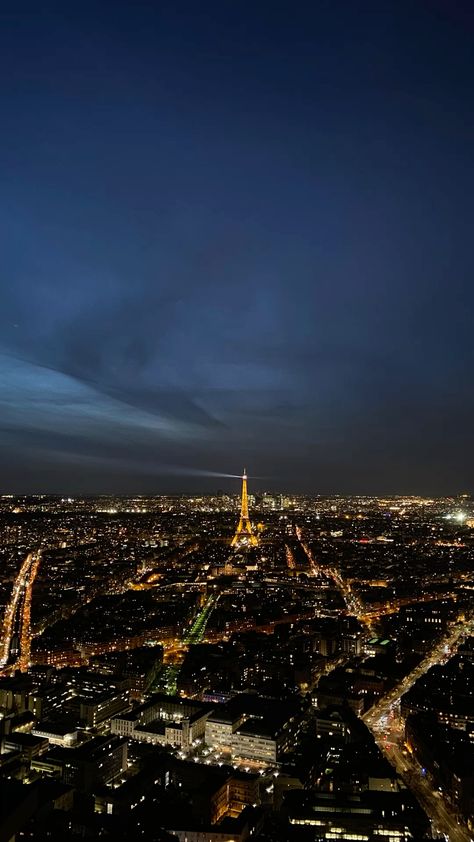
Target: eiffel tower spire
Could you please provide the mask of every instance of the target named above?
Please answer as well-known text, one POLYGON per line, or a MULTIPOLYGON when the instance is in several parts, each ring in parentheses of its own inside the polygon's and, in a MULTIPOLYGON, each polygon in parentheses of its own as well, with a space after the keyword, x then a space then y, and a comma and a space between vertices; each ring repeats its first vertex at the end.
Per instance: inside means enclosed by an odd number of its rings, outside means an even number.
POLYGON ((256 536, 253 532, 252 526, 249 517, 248 507, 247 478, 246 469, 244 469, 242 480, 241 509, 240 517, 234 537, 231 543, 231 547, 248 546, 255 546, 259 543, 256 536))

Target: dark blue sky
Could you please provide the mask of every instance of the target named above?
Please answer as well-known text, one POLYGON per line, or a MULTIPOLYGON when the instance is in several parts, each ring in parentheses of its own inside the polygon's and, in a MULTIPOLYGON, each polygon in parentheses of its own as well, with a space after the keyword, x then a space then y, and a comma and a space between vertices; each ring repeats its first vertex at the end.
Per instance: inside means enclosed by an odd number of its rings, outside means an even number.
POLYGON ((452 493, 471 489, 474 461, 473 221, 474 169, 474 6, 466 0, 313 0, 309 2, 185 2, 0 1, 0 284, 0 490, 155 492, 233 487, 203 472, 239 472, 245 463, 250 473, 269 478, 258 485, 288 490, 452 493))

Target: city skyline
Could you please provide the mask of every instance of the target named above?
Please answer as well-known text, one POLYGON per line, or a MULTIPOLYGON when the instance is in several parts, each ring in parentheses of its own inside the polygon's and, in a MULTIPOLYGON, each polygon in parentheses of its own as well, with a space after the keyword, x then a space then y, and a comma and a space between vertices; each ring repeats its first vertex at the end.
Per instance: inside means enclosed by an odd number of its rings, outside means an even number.
POLYGON ((216 487, 205 472, 246 464, 275 487, 297 492, 449 494, 469 491, 474 464, 471 442, 474 402, 468 385, 474 361, 470 313, 474 304, 471 195, 473 191, 472 112, 472 4, 461 2, 380 3, 340 1, 299 5, 259 3, 252 10, 221 2, 152 4, 117 3, 69 4, 48 0, 38 12, 21 0, 1 13, 2 125, 0 145, 3 167, 0 227, 2 306, 0 312, 0 488, 2 492, 115 493, 205 491, 216 487))
POLYGON ((474 649, 473 591, 474 499, 438 499, 251 495, 246 472, 240 478, 240 513, 236 496, 99 498, 0 497, 0 551, 3 573, 0 583, 0 697, 1 789, 5 804, 0 827, 34 842, 82 838, 153 842, 207 842, 217 834, 221 842, 245 842, 250 836, 266 842, 307 842, 307 827, 314 829, 311 842, 364 838, 365 842, 448 839, 452 842, 470 842, 474 817, 472 781, 474 649), (53 797, 48 811, 42 800, 53 797))

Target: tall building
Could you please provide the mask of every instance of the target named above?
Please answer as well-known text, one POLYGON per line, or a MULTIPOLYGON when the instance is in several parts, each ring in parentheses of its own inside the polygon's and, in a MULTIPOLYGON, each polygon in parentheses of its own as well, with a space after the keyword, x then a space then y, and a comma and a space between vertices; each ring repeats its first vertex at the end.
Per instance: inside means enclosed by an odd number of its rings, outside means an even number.
POLYGON ((246 469, 244 468, 242 479, 241 506, 240 518, 237 527, 234 537, 231 543, 231 547, 238 548, 251 546, 255 546, 259 543, 256 535, 255 535, 249 518, 247 484, 247 478, 246 469))

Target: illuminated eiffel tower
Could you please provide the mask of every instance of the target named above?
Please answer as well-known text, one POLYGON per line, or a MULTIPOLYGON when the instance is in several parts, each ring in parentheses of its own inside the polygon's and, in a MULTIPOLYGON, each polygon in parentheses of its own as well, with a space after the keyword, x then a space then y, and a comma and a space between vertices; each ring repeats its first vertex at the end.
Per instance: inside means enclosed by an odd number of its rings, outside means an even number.
POLYGON ((241 509, 240 518, 237 526, 236 531, 231 543, 231 547, 257 546, 258 542, 257 536, 254 534, 249 517, 248 506, 247 483, 247 478, 246 469, 244 469, 242 480, 241 509))

